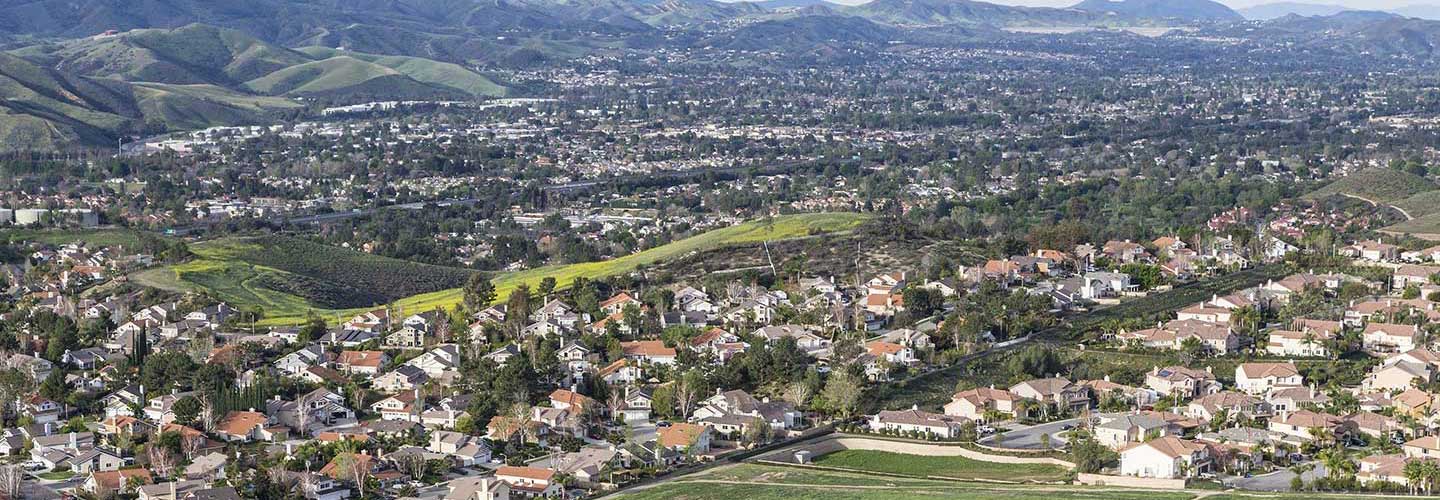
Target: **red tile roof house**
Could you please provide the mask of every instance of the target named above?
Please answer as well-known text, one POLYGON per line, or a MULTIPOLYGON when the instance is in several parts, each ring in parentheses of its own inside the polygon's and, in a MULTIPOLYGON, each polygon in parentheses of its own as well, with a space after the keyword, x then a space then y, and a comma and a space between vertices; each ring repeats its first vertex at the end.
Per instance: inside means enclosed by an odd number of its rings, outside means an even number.
POLYGON ((270 441, 281 441, 288 438, 289 428, 272 424, 265 414, 252 411, 231 411, 216 425, 215 432, 221 439, 230 442, 270 441))
POLYGON ((389 356, 381 351, 347 351, 342 352, 335 362, 337 367, 342 371, 353 374, 377 375, 389 361, 389 356))
POLYGON ((133 488, 133 484, 150 484, 152 481, 150 472, 142 468, 97 472, 92 473, 83 485, 83 489, 98 496, 113 492, 130 492, 133 488))
POLYGON ((555 474, 554 470, 531 467, 501 466, 495 471, 495 478, 507 484, 513 492, 525 497, 549 497, 557 495, 563 487, 559 482, 555 481, 555 474))
POLYGON ((714 431, 707 426, 685 423, 676 423, 669 427, 658 429, 658 439, 662 446, 682 452, 700 454, 709 453, 714 431))
POLYGON ((673 365, 676 361, 677 352, 674 348, 666 347, 662 341, 656 340, 622 342, 621 346, 624 357, 656 364, 673 365))

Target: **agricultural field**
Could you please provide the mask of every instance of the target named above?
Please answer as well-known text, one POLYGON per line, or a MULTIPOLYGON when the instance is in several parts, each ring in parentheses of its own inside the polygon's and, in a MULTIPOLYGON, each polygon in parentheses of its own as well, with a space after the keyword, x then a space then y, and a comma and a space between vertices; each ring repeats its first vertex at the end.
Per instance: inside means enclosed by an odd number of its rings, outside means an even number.
MULTIPOLYGON (((191 245, 198 260, 136 274, 135 281, 144 285, 175 291, 206 291, 239 307, 263 306, 266 316, 262 325, 300 324, 311 313, 333 320, 350 316, 376 304, 390 303, 406 311, 425 311, 456 306, 463 298, 460 288, 469 272, 462 269, 410 263, 317 244, 291 238, 273 237, 260 241, 252 239, 225 239, 191 245)), ((719 229, 609 261, 541 267, 523 271, 496 274, 493 280, 501 301, 522 283, 535 289, 545 277, 553 277, 562 289, 578 277, 596 279, 625 273, 693 253, 724 247, 853 230, 868 219, 866 215, 845 213, 824 213, 782 216, 719 229)))
MULTIPOLYGON (((613 498, 628 500, 729 500, 740 498, 751 500, 811 499, 822 500, 886 500, 941 499, 974 500, 1001 498, 1009 500, 1081 500, 1085 499, 1144 500, 1187 500, 1203 498, 1222 498, 1225 494, 1211 490, 1161 491, 1104 487, 1025 485, 883 477, 872 475, 753 464, 720 467, 655 485, 623 492, 613 498)), ((1231 498, 1264 499, 1281 499, 1364 498, 1359 496, 1244 492, 1231 498)))
POLYGON ((853 470, 925 477, 941 477, 963 479, 1028 482, 1051 482, 1063 480, 1067 473, 1066 469, 1057 465, 1034 464, 1009 464, 981 461, 959 456, 923 456, 868 450, 842 450, 817 457, 814 461, 815 465, 853 470))

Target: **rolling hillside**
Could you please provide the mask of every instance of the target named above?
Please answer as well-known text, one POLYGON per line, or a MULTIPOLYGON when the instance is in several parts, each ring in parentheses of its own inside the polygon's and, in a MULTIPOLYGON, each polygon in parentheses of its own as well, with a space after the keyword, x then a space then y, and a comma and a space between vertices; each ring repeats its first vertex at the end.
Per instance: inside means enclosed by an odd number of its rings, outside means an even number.
POLYGON ((196 24, 172 30, 153 29, 137 30, 109 36, 100 35, 58 44, 46 44, 23 49, 19 54, 51 65, 62 71, 76 74, 156 83, 234 85, 284 68, 312 61, 308 56, 285 48, 266 43, 237 31, 196 24))
POLYGON ((408 99, 443 98, 457 99, 469 96, 456 89, 443 88, 418 81, 392 68, 348 56, 339 56, 288 67, 245 83, 244 87, 259 94, 325 97, 361 96, 377 98, 408 99))
POLYGON ((128 86, 120 82, 93 81, 64 74, 11 55, 0 53, 0 110, 0 152, 35 148, 56 149, 68 144, 106 140, 108 132, 133 127, 139 114, 128 86))
MULTIPOLYGON (((191 246, 200 258, 187 263, 144 271, 132 276, 132 281, 146 286, 175 291, 204 290, 239 307, 263 306, 268 316, 262 323, 272 325, 297 324, 312 312, 334 319, 352 315, 376 303, 392 303, 412 312, 452 307, 463 300, 459 286, 466 270, 416 264, 277 236, 265 241, 226 239, 191 246)), ((851 230, 869 219, 865 215, 848 213, 819 213, 782 216, 766 221, 753 221, 709 232, 609 261, 553 266, 497 274, 492 279, 502 300, 522 282, 534 289, 544 277, 554 277, 563 288, 576 277, 604 278, 696 252, 724 247, 851 230)))
POLYGON ((292 97, 302 96, 347 101, 410 99, 459 99, 506 95, 507 89, 489 78, 458 65, 414 57, 386 56, 322 49, 303 52, 268 43, 235 30, 193 24, 170 30, 148 29, 27 46, 0 56, 0 151, 49 150, 112 145, 117 136, 267 122, 275 114, 301 107, 292 97))
POLYGON ((343 55, 389 68, 422 83, 457 90, 471 95, 482 96, 504 96, 508 90, 487 77, 456 64, 415 57, 399 56, 386 56, 351 52, 321 47, 306 47, 298 50, 315 59, 327 59, 343 55))
POLYGON ((1424 178, 1393 169, 1369 169, 1341 178, 1318 190, 1304 196, 1305 199, 1319 199, 1335 195, 1344 195, 1359 198, 1374 203, 1389 204, 1422 193, 1438 189, 1434 183, 1424 178))

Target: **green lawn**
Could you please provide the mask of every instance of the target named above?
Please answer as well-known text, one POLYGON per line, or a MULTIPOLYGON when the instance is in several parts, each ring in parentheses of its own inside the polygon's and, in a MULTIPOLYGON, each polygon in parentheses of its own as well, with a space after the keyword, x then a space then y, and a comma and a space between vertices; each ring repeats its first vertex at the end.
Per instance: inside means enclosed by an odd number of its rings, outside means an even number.
MULTIPOLYGON (((201 258, 194 261, 138 274, 133 277, 137 283, 174 291, 205 290, 240 307, 260 306, 266 317, 260 324, 268 326, 299 324, 312 312, 332 321, 359 313, 368 308, 325 308, 294 294, 281 292, 266 286, 285 271, 261 264, 266 262, 245 262, 234 253, 244 245, 202 243, 191 246, 201 258)), ((852 230, 870 218, 866 215, 851 213, 818 213, 781 216, 770 219, 752 221, 708 232, 658 247, 607 261, 565 265, 546 266, 523 271, 499 274, 493 279, 499 300, 503 300, 522 283, 535 290, 543 278, 553 277, 561 289, 565 288, 577 277, 596 279, 622 274, 693 253, 724 247, 852 230)), ((393 302, 397 307, 414 312, 453 307, 461 302, 463 297, 458 287, 401 298, 393 302)))
POLYGON ((685 477, 650 488, 620 494, 617 498, 632 500, 721 500, 815 499, 836 500, 958 499, 987 499, 1000 498, 1025 500, 1068 499, 1165 500, 1189 500, 1195 496, 1187 493, 1160 493, 1148 491, 1119 491, 1112 489, 1093 489, 1084 487, 1011 485, 940 480, 902 479, 861 474, 748 464, 724 467, 685 477))
POLYGON ((997 480, 1010 481, 1059 481, 1066 476, 1067 470, 1061 466, 1038 464, 1006 464, 980 461, 958 456, 920 456, 868 450, 843 450, 815 458, 814 465, 922 477, 945 477, 961 479, 997 480))
POLYGON ((1265 499, 1300 500, 1374 498, 1396 498, 1314 493, 1218 492, 1210 490, 1165 491, 1070 485, 1034 485, 895 478, 863 474, 755 464, 720 467, 644 488, 623 492, 613 497, 626 500, 772 500, 795 499, 836 500, 881 500, 944 499, 967 500, 997 499, 1018 500, 1196 500, 1247 500, 1265 499))
POLYGON ((74 472, 69 470, 65 470, 63 471, 55 471, 38 474, 41 479, 52 481, 66 480, 74 476, 74 472))

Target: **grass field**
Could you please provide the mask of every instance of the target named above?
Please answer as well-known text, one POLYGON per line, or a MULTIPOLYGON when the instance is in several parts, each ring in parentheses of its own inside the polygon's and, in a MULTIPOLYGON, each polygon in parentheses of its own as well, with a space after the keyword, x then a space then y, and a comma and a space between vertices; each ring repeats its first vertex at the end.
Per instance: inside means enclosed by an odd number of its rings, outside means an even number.
POLYGON ((1403 222, 1384 228, 1384 232, 1395 234, 1410 234, 1423 239, 1435 240, 1440 239, 1440 213, 1435 213, 1423 216, 1415 219, 1403 222))
MULTIPOLYGON (((245 256, 248 246, 233 241, 217 240, 223 243, 204 243, 192 245, 192 250, 202 257, 192 262, 135 274, 134 281, 148 286, 175 291, 205 290, 240 307, 260 306, 266 315, 261 324, 275 326, 301 323, 312 313, 332 320, 350 317, 366 307, 344 308, 325 307, 296 294, 277 291, 272 280, 298 274, 317 279, 332 279, 325 267, 316 268, 315 272, 297 272, 293 266, 276 267, 276 263, 245 256)), ((595 279, 618 275, 691 253, 729 246, 851 230, 869 219, 867 215, 847 213, 820 213, 782 216, 771 219, 752 221, 712 231, 634 254, 607 261, 542 267, 523 271, 498 274, 493 279, 498 297, 503 300, 522 283, 536 289, 543 278, 554 277, 561 288, 568 286, 576 277, 595 279)), ((408 296, 392 302, 407 313, 454 307, 462 301, 460 288, 447 288, 442 290, 408 296)), ((363 293, 386 285, 343 283, 363 293)), ((344 251, 373 259, 382 258, 344 251)))
POLYGON ((1440 213, 1440 189, 1420 193, 1400 200, 1394 201, 1392 205, 1402 210, 1411 217, 1418 218, 1433 214, 1440 213))
POLYGON ((1251 492, 1228 493, 1202 490, 1164 491, 1061 485, 1021 485, 882 477, 857 473, 836 472, 752 464, 719 467, 660 484, 624 492, 612 497, 627 500, 767 500, 798 499, 833 500, 886 500, 939 499, 974 500, 1003 498, 1009 500, 1061 500, 1104 499, 1127 500, 1256 499, 1278 499, 1282 500, 1364 498, 1356 495, 1299 494, 1251 492))
POLYGON ((1027 482, 1050 482, 1064 480, 1068 470, 1060 466, 1039 464, 1007 464, 980 461, 958 456, 920 456, 869 450, 843 450, 820 456, 814 460, 814 465, 855 470, 928 477, 1027 482))

